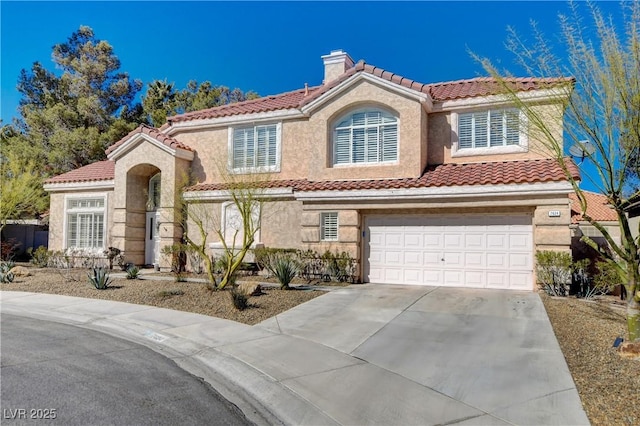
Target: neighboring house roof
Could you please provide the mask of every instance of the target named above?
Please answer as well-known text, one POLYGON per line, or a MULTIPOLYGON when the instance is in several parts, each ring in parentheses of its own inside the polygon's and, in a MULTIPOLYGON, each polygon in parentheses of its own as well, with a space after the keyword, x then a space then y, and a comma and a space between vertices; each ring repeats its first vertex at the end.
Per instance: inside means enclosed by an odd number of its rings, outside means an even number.
MULTIPOLYGON (((587 214, 594 220, 600 222, 613 221, 617 221, 618 219, 616 212, 609 204, 606 196, 596 193, 588 191, 583 191, 583 193, 587 203, 587 214)), ((569 196, 571 204, 572 223, 578 223, 584 220, 578 199, 575 193, 570 193, 569 196)))
MULTIPOLYGON (((407 88, 429 95, 435 101, 441 101, 499 94, 504 91, 496 80, 490 77, 484 77, 465 80, 426 84, 415 81, 360 61, 336 79, 319 86, 306 88, 280 94, 267 96, 257 99, 229 104, 203 110, 186 113, 167 118, 168 123, 160 129, 165 130, 172 123, 201 119, 217 118, 236 115, 257 113, 288 109, 299 108, 309 103, 357 73, 362 72, 370 74, 407 88)), ((520 91, 526 91, 544 88, 563 82, 572 82, 573 78, 507 78, 506 81, 511 84, 513 89, 520 91)))
POLYGON ((157 129, 147 125, 142 124, 118 141, 105 150, 105 154, 109 154, 137 134, 145 134, 153 138, 159 142, 174 149, 177 148, 189 151, 193 151, 191 148, 173 138, 162 133, 157 129))
POLYGON ((86 182, 110 180, 114 180, 115 170, 115 163, 110 160, 96 162, 48 179, 43 183, 48 184, 86 182))
MULTIPOLYGON (((329 181, 289 180, 277 180, 266 182, 266 188, 280 188, 289 187, 296 191, 347 190, 378 189, 401 189, 469 185, 485 185, 531 183, 566 181, 566 177, 562 169, 554 159, 528 160, 478 163, 458 164, 444 164, 428 168, 422 176, 418 178, 355 180, 329 181)), ((200 191, 221 190, 225 188, 225 184, 200 184, 189 187, 186 191, 200 191)), ((579 171, 572 159, 565 159, 566 163, 574 179, 580 179, 579 171)))

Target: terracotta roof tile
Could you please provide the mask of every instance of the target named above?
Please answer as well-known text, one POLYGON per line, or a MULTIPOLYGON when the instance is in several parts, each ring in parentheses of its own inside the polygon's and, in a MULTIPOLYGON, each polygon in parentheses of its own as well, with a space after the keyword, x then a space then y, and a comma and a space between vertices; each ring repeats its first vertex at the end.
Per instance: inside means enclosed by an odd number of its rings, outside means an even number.
MULTIPOLYGON (((586 213, 593 219, 597 221, 617 221, 618 219, 616 212, 610 205, 606 196, 605 195, 588 191, 583 191, 587 204, 587 209, 586 213)), ((575 193, 570 193, 569 197, 571 204, 572 223, 577 223, 584 220, 579 201, 575 193)))
MULTIPOLYGON (((427 84, 418 82, 369 64, 359 61, 339 77, 322 85, 264 97, 252 100, 234 103, 169 117, 168 122, 172 123, 200 119, 216 118, 236 115, 266 112, 287 109, 299 108, 311 102, 349 78, 360 72, 368 73, 402 86, 431 96, 434 101, 441 101, 502 93, 500 85, 492 78, 484 77, 465 80, 427 84)), ((539 89, 563 82, 574 81, 569 78, 508 78, 508 82, 512 83, 514 88, 519 91, 525 91, 539 89)), ((161 129, 169 127, 165 124, 161 129)))
POLYGON ((115 167, 115 163, 110 160, 96 162, 48 179, 43 183, 48 184, 83 182, 101 181, 114 179, 115 167))
MULTIPOLYGON (((327 181, 287 180, 266 182, 264 187, 271 188, 291 187, 294 191, 354 190, 375 189, 401 189, 471 185, 534 183, 566 181, 564 173, 554 159, 530 160, 458 164, 446 164, 430 167, 420 178, 357 180, 327 181)), ((200 184, 188 188, 189 191, 224 190, 224 184, 200 184)), ((580 179, 579 171, 572 159, 565 159, 566 163, 573 178, 580 179)))
POLYGON ((193 150, 186 145, 161 132, 161 131, 153 127, 142 124, 128 134, 117 142, 107 148, 105 152, 107 155, 123 144, 133 136, 140 133, 147 134, 161 143, 172 148, 177 148, 189 151, 193 150))
POLYGON ((306 89, 300 89, 293 91, 275 95, 267 96, 261 98, 245 101, 228 104, 208 109, 168 117, 168 122, 180 122, 199 119, 216 118, 228 116, 274 111, 285 109, 297 108, 305 96, 306 91, 312 92, 318 87, 311 87, 306 89))

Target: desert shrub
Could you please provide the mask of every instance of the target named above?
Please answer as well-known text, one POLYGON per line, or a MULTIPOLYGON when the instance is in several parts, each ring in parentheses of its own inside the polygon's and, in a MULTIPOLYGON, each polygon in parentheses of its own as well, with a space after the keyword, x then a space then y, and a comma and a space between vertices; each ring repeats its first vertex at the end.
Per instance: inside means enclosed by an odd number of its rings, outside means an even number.
POLYGON ((14 278, 14 274, 11 271, 15 265, 13 262, 9 261, 2 261, 4 262, 0 262, 0 283, 9 283, 13 282, 14 278))
POLYGON ((277 253, 294 254, 299 251, 295 249, 285 248, 279 248, 261 247, 253 250, 255 262, 258 266, 260 270, 266 269, 266 264, 268 260, 269 256, 277 253))
POLYGON ((231 299, 233 305, 235 309, 240 310, 245 310, 248 306, 248 302, 249 296, 242 291, 236 286, 232 285, 229 292, 231 299))
POLYGON ((91 267, 91 273, 87 274, 89 279, 89 283, 99 290, 103 290, 109 287, 109 285, 111 282, 109 275, 108 269, 101 267, 91 267))
POLYGON ((14 258, 15 253, 21 244, 14 238, 7 239, 3 239, 0 243, 0 260, 5 261, 10 260, 14 258))
POLYGON ((299 262, 294 255, 285 253, 272 253, 267 259, 265 266, 279 281, 281 289, 290 289, 289 285, 293 279, 297 276, 300 270, 299 262))
POLYGON ((183 291, 179 289, 172 289, 170 290, 164 290, 157 293, 157 296, 162 298, 166 298, 176 296, 184 295, 184 291, 183 291))
POLYGON ((536 254, 536 273, 541 286, 547 294, 555 296, 567 296, 567 285, 571 282, 572 266, 572 259, 570 254, 566 252, 552 251, 538 251, 536 254))
POLYGON ((102 253, 106 256, 109 266, 110 271, 113 267, 114 263, 117 264, 124 272, 128 266, 124 259, 124 255, 121 250, 115 247, 110 247, 102 253))
POLYGON ((163 247, 161 251, 162 255, 169 258, 171 266, 171 271, 174 275, 176 282, 181 282, 185 280, 185 275, 184 277, 188 246, 180 243, 175 243, 175 244, 168 246, 163 247))
POLYGON ((613 260, 605 260, 596 262, 596 267, 598 271, 593 277, 593 286, 595 289, 595 294, 605 294, 609 292, 617 285, 621 283, 619 275, 613 260))
POLYGON ((140 270, 137 266, 133 265, 129 265, 127 269, 126 268, 127 279, 138 279, 140 270))
POLYGON ((50 253, 45 246, 40 246, 35 250, 31 247, 27 249, 27 253, 31 256, 30 263, 38 267, 44 267, 48 266, 50 255, 50 253))

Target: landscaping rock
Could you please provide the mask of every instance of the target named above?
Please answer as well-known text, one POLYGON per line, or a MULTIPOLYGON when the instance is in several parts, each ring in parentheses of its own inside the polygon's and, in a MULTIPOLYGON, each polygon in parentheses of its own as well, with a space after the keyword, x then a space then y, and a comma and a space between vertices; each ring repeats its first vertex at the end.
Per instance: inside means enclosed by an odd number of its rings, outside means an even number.
POLYGON ((17 277, 25 277, 30 276, 32 275, 28 268, 27 268, 23 266, 15 266, 9 271, 12 273, 17 277))
POLYGON ((640 342, 623 342, 618 348, 618 352, 621 357, 633 359, 640 360, 640 342))
POLYGON ((253 296, 259 295, 262 294, 262 289, 260 285, 260 284, 252 282, 245 282, 240 284, 238 288, 240 292, 241 292, 246 295, 253 296))

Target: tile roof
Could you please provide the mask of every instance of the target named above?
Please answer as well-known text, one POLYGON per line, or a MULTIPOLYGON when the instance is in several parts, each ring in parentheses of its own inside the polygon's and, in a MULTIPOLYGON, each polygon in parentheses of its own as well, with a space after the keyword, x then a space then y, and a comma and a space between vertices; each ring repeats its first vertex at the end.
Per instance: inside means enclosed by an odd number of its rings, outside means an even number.
MULTIPOLYGON (((502 93, 502 89, 495 79, 488 77, 428 84, 421 83, 401 76, 372 65, 359 61, 339 77, 322 85, 264 97, 247 101, 224 105, 204 110, 191 112, 167 118, 170 123, 194 120, 273 111, 287 109, 299 108, 311 102, 357 73, 364 72, 384 79, 407 88, 429 95, 435 101, 441 101, 474 97, 502 93)), ((572 78, 507 78, 506 81, 510 83, 515 90, 526 91, 548 87, 564 82, 573 82, 572 78)), ((166 124, 161 129, 169 128, 166 124)))
MULTIPOLYGON (((442 187, 468 185, 481 185, 535 183, 567 181, 564 172, 554 159, 539 159, 531 160, 458 164, 444 164, 428 168, 420 178, 357 180, 324 181, 294 180, 277 180, 264 183, 266 188, 280 188, 289 187, 296 191, 353 190, 378 189, 403 189, 433 187, 442 187)), ((221 190, 225 188, 225 184, 199 184, 187 188, 187 191, 221 190)), ((574 178, 580 179, 579 170, 573 161, 567 158, 565 161, 570 172, 574 178)))
POLYGON ((107 155, 122 145, 132 137, 137 134, 145 134, 150 136, 163 144, 172 148, 177 148, 189 151, 193 150, 186 145, 164 134, 156 128, 142 124, 114 144, 107 148, 105 152, 107 155))
POLYGON ((104 161, 99 161, 53 177, 45 180, 45 184, 71 183, 80 182, 86 182, 110 180, 114 179, 115 171, 115 163, 109 159, 104 161))
MULTIPOLYGON (((586 213, 595 221, 617 221, 618 219, 617 215, 614 209, 609 205, 607 197, 605 195, 588 191, 583 191, 587 204, 587 209, 586 213)), ((572 223, 577 223, 584 220, 579 201, 575 193, 570 193, 569 197, 571 204, 572 223)))

